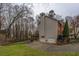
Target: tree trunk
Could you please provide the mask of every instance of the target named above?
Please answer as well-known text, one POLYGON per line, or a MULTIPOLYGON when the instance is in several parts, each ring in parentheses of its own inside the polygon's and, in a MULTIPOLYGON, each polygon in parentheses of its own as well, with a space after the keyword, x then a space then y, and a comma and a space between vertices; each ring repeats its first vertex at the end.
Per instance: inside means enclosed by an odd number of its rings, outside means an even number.
POLYGON ((65 37, 64 40, 64 44, 66 44, 70 42, 69 38, 67 37, 65 37))

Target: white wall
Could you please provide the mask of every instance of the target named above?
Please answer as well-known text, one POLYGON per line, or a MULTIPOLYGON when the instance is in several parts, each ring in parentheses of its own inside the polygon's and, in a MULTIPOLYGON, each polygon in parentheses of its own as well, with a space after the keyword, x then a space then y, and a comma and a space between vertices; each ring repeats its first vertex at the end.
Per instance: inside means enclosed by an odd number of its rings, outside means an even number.
POLYGON ((58 25, 57 21, 51 19, 47 17, 44 18, 46 19, 42 18, 41 17, 41 22, 39 26, 39 33, 40 37, 39 38, 41 42, 56 43, 57 37, 57 33, 58 25), (44 34, 45 38, 41 38, 41 36, 43 36, 44 34))
POLYGON ((53 43, 57 41, 57 37, 58 29, 57 31, 58 27, 58 24, 56 20, 53 20, 47 17, 44 19, 46 20, 45 25, 46 23, 45 28, 45 34, 46 38, 49 43, 53 43))

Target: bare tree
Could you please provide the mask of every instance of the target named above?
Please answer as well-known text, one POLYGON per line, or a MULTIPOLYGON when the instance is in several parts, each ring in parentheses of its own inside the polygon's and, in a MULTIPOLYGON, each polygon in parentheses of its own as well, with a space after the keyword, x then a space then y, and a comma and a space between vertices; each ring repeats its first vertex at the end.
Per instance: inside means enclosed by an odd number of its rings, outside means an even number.
MULTIPOLYGON (((0 12, 0 15, 2 15, 2 16, 0 16, 0 19, 1 17, 4 16, 6 20, 4 22, 5 23, 5 30, 6 30, 8 37, 12 37, 12 39, 21 40, 21 39, 26 39, 25 37, 27 37, 27 34, 28 34, 28 28, 31 27, 28 25, 28 20, 30 19, 29 17, 32 17, 33 14, 33 10, 31 9, 32 8, 32 6, 29 6, 29 4, 21 4, 19 5, 19 4, 11 4, 11 3, 9 3, 7 4, 7 3, 4 3, 3 6, 2 6, 2 4, 0 4, 0 10, 1 12, 0 12), (2 10, 5 11, 2 13, 2 10), (2 8, 2 7, 4 7, 2 8)), ((2 21, 0 20, 1 22, 0 24, 1 25, 2 21)), ((33 21, 30 21, 30 22, 33 22, 33 21)), ((34 27, 32 26, 32 27, 34 27)), ((31 5, 31 4, 30 5, 31 5)), ((33 24, 32 25, 33 25, 33 24)))
POLYGON ((72 17, 71 20, 70 17, 66 17, 68 18, 66 19, 70 19, 70 23, 71 26, 70 29, 71 27, 70 31, 74 34, 72 34, 74 37, 74 39, 77 39, 79 34, 79 16, 74 16, 76 17, 72 17))

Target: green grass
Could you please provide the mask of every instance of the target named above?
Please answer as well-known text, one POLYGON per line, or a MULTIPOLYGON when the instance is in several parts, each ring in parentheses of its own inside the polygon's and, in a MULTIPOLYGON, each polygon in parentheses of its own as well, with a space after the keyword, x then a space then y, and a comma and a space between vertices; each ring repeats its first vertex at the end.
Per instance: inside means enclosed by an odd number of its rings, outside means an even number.
POLYGON ((0 46, 0 56, 50 56, 55 55, 53 56, 58 55, 66 55, 66 56, 70 55, 74 56, 72 55, 79 55, 79 53, 77 52, 48 52, 35 49, 33 49, 27 46, 27 44, 20 42, 18 43, 16 43, 5 46, 0 46))

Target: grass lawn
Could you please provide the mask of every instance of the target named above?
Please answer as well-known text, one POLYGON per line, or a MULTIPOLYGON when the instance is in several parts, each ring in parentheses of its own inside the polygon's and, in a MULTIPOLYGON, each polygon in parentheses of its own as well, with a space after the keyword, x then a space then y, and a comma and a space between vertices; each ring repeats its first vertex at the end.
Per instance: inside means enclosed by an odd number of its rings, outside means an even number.
POLYGON ((79 53, 77 52, 48 52, 35 49, 33 49, 29 47, 24 43, 20 42, 12 44, 5 46, 0 46, 0 56, 46 56, 59 55, 79 55, 79 53))

